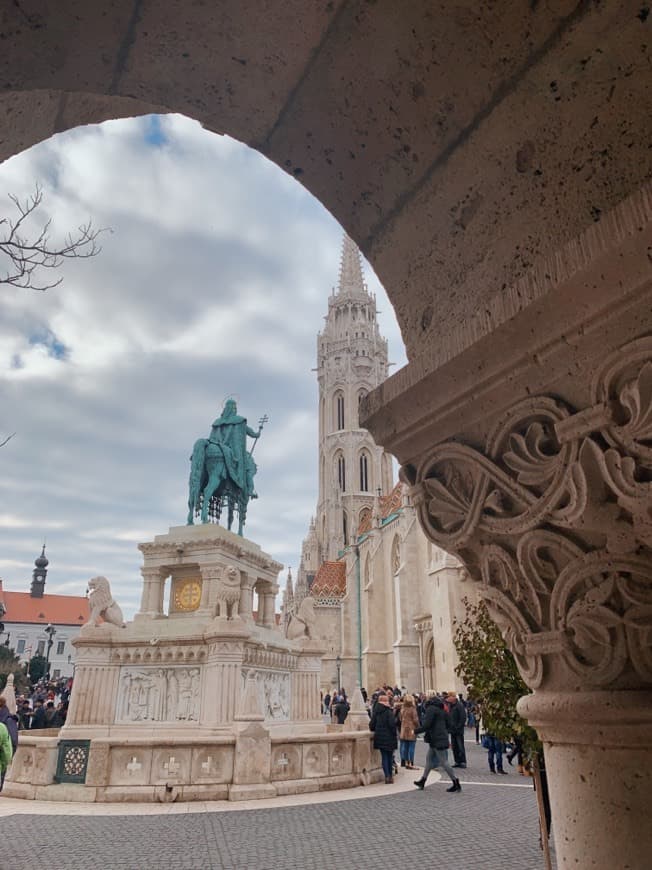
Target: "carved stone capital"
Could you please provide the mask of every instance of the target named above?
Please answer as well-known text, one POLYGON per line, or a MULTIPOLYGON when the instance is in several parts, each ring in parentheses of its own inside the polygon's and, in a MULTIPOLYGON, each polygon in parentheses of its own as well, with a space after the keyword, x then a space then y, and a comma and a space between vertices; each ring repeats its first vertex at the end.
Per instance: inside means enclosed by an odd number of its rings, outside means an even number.
POLYGON ((405 466, 401 472, 426 534, 435 544, 459 556, 481 587, 481 594, 514 656, 524 679, 531 688, 576 690, 582 688, 633 688, 652 685, 652 337, 643 337, 608 355, 594 371, 588 407, 576 408, 554 395, 531 396, 516 403, 503 414, 480 449, 458 440, 441 442, 415 466, 405 466))

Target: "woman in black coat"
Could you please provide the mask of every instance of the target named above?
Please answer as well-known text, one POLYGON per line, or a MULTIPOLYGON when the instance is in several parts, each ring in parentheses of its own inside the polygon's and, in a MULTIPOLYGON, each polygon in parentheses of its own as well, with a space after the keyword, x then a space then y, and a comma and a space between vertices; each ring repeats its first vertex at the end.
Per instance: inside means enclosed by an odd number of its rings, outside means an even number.
POLYGON ((380 751, 386 784, 393 783, 392 771, 393 761, 393 754, 397 747, 396 721, 388 699, 387 695, 381 694, 378 699, 373 712, 369 726, 374 735, 374 747, 380 751))

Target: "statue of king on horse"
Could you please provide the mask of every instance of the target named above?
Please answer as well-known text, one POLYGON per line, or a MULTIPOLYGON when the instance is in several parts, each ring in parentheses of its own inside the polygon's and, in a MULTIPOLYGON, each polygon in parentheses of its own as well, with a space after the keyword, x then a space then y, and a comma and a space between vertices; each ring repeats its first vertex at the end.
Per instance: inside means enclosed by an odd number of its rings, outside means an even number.
POLYGON ((187 524, 193 524, 195 516, 201 517, 201 523, 218 522, 223 510, 227 509, 229 531, 237 510, 239 523, 238 534, 243 535, 247 506, 250 499, 257 498, 253 481, 257 468, 252 456, 253 450, 247 451, 247 436, 254 438, 254 446, 262 431, 267 416, 260 418, 258 431, 252 430, 247 424, 247 419, 237 414, 236 400, 228 399, 219 418, 214 421, 209 438, 197 440, 193 448, 189 484, 188 515, 187 524))

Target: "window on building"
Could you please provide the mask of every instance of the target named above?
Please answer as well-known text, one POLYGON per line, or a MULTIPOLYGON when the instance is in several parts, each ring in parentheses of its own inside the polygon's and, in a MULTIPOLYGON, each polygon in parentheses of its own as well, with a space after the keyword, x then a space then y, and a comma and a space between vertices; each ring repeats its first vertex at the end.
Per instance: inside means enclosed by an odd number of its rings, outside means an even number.
POLYGON ((65 646, 65 641, 60 641, 57 643, 57 647, 56 654, 61 656, 64 652, 65 646))
POLYGON ((343 430, 345 426, 344 401, 344 395, 341 393, 337 393, 335 397, 336 414, 337 428, 339 430, 343 430))
POLYGON ((361 390, 358 394, 358 426, 360 426, 360 406, 362 401, 368 393, 364 390, 361 390))
POLYGON ((363 452, 360 456, 359 462, 360 480, 360 490, 364 492, 369 492, 369 480, 368 469, 369 463, 367 454, 363 452))
POLYGON ((57 679, 61 676, 61 672, 60 669, 54 669, 53 673, 52 675, 53 679, 57 679))
POLYGON ((348 541, 348 527, 347 516, 345 511, 343 511, 342 519, 343 523, 343 530, 344 546, 346 546, 348 541))
POLYGON ((17 641, 16 654, 20 655, 20 654, 24 653, 25 649, 25 645, 26 643, 25 639, 21 639, 17 641))
POLYGON ((36 655, 43 656, 45 652, 45 642, 44 640, 40 640, 38 642, 36 655))
POLYGON ((339 453, 337 460, 337 465, 338 481, 339 487, 342 492, 346 492, 346 473, 345 460, 343 455, 339 453))

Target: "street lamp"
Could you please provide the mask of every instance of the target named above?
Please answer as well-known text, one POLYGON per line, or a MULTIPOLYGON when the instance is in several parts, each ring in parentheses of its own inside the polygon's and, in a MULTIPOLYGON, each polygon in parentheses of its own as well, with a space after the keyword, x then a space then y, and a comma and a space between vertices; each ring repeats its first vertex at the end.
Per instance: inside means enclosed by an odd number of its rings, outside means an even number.
POLYGON ((53 643, 53 638, 56 633, 56 628, 52 624, 48 624, 44 630, 48 637, 47 645, 46 664, 46 670, 45 672, 46 680, 49 681, 50 675, 50 654, 53 643))
POLYGON ((338 654, 336 658, 337 680, 337 687, 338 693, 341 689, 341 665, 342 661, 340 656, 338 654))

